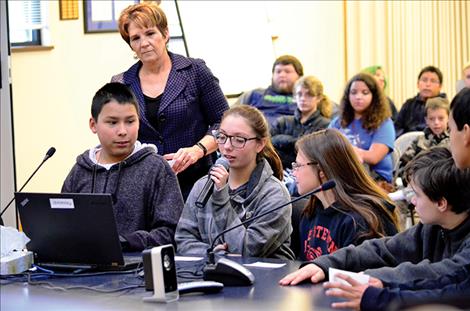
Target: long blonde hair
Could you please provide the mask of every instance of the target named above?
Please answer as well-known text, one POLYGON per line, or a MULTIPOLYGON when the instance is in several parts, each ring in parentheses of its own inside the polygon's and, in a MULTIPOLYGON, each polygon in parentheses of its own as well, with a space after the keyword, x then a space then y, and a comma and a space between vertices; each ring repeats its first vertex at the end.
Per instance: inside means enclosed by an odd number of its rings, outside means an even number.
POLYGON ((257 155, 258 159, 265 158, 268 162, 273 170, 274 176, 281 180, 283 177, 283 172, 282 163, 272 144, 268 124, 264 116, 257 108, 247 105, 236 105, 225 112, 222 118, 222 122, 227 116, 239 116, 245 119, 256 135, 257 139, 265 139, 266 143, 262 151, 257 155))

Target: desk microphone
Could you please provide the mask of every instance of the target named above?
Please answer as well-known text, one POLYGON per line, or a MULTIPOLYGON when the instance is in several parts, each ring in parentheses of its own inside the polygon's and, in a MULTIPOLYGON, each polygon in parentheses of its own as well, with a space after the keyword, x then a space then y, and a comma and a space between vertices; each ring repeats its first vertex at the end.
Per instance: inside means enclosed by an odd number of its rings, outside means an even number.
POLYGON ((254 281, 254 276, 246 268, 239 264, 225 258, 222 258, 216 265, 215 260, 214 248, 216 241, 224 234, 239 227, 264 216, 316 193, 334 188, 336 184, 334 180, 329 180, 320 186, 307 193, 279 206, 271 209, 261 214, 244 221, 239 224, 224 230, 215 237, 210 247, 207 251, 208 259, 208 263, 204 269, 204 280, 208 280, 220 282, 226 285, 232 285, 236 286, 241 285, 251 285, 254 281), (223 267, 218 267, 221 263, 223 267))
MULTIPOLYGON (((214 185, 214 181, 210 178, 210 170, 209 173, 208 179, 206 183, 200 193, 195 203, 195 205, 199 208, 203 208, 212 194, 214 185)), ((216 160, 215 164, 212 166, 220 165, 224 167, 227 171, 229 168, 229 161, 224 157, 220 157, 220 158, 216 160)))
MULTIPOLYGON (((41 167, 49 158, 53 156, 56 151, 57 150, 53 147, 50 147, 45 156, 40 164, 28 179, 19 190, 20 193, 29 182, 36 173, 41 167)), ((15 197, 14 196, 11 200, 1 212, 0 215, 0 225, 3 225, 3 221, 1 217, 12 203, 14 201, 15 197)))

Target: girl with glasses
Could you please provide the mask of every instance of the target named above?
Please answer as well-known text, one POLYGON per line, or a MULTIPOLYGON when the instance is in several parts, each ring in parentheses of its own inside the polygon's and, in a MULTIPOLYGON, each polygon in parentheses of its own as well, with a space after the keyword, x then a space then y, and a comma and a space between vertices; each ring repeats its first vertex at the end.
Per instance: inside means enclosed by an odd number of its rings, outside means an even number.
POLYGON ((398 220, 395 214, 392 202, 382 189, 378 187, 365 171, 354 151, 352 146, 340 132, 334 129, 327 129, 304 136, 296 143, 297 155, 296 161, 292 164, 299 194, 305 194, 331 179, 335 180, 336 188, 318 193, 311 197, 302 212, 299 229, 300 243, 300 259, 309 261, 326 254, 332 253, 338 249, 351 244, 356 245, 367 239, 397 234, 398 220))
POLYGON ((178 253, 205 255, 212 244, 217 245, 214 250, 256 257, 271 257, 287 259, 293 259, 294 255, 290 248, 290 236, 292 232, 290 206, 276 211, 226 233, 219 239, 214 241, 215 237, 224 230, 235 226, 270 209, 290 201, 290 197, 287 190, 280 180, 282 176, 282 163, 271 143, 266 119, 258 109, 247 105, 236 105, 224 113, 219 130, 214 133, 221 155, 227 159, 230 165, 229 171, 218 165, 213 167, 208 175, 197 181, 190 193, 177 227, 175 239, 178 253), (197 198, 209 178, 214 184, 212 195, 203 207, 196 207, 197 198))

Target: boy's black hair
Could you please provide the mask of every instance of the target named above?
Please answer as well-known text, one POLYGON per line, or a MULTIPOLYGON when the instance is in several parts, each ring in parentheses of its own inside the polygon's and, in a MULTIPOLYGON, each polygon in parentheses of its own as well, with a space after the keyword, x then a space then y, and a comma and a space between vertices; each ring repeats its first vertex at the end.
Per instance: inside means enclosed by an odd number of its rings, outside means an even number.
POLYGON ((461 170, 457 168, 451 154, 450 150, 444 147, 435 147, 420 153, 405 167, 405 175, 408 180, 413 180, 413 182, 419 186, 424 193, 431 201, 436 202, 442 198, 446 199, 453 212, 457 214, 470 211, 470 169, 461 170))
POLYGON ((418 81, 419 81, 421 77, 424 73, 429 72, 435 73, 438 77, 440 83, 442 86, 443 80, 443 75, 439 68, 438 68, 434 66, 427 66, 422 69, 421 70, 418 76, 418 81))
POLYGON ((104 105, 112 101, 114 101, 120 104, 132 104, 136 109, 138 115, 139 111, 137 100, 132 91, 124 84, 115 82, 105 84, 102 88, 100 88, 93 97, 91 109, 91 114, 94 120, 97 120, 100 113, 104 105))
POLYGON ((458 130, 461 131, 464 125, 467 124, 470 126, 470 88, 463 88, 453 99, 451 103, 451 108, 452 116, 456 124, 458 130))

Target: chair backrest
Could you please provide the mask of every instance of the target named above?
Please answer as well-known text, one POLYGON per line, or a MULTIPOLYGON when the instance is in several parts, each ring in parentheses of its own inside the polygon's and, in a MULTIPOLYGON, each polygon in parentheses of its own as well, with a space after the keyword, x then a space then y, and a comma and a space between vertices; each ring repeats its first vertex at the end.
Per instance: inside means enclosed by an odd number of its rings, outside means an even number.
POLYGON ((392 154, 393 168, 394 174, 396 175, 400 163, 400 159, 402 155, 412 143, 415 139, 419 137, 424 135, 424 131, 412 131, 404 134, 400 136, 395 140, 394 145, 394 150, 392 154))
POLYGON ((402 155, 415 139, 421 136, 425 136, 423 131, 411 131, 413 132, 408 132, 398 137, 395 141, 394 145, 395 149, 399 152, 399 156, 398 158, 402 155))

